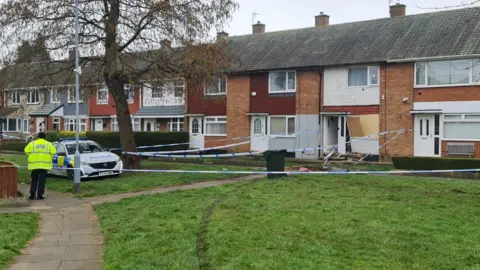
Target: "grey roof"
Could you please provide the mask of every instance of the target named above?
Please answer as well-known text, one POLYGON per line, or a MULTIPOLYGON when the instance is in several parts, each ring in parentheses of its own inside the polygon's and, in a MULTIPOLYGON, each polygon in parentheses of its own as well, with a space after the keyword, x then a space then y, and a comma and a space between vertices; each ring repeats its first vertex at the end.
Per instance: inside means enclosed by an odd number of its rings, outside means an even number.
POLYGON ((414 15, 332 25, 325 28, 309 28, 229 37, 229 50, 238 57, 238 62, 230 71, 234 72, 279 69, 285 68, 327 66, 366 63, 383 62, 388 60, 446 56, 458 56, 480 54, 480 7, 474 7, 414 15))
POLYGON ((183 116, 184 114, 184 106, 155 106, 153 107, 143 107, 139 109, 135 115, 135 117, 158 116, 158 117, 167 116, 183 116))
POLYGON ((30 113, 29 116, 48 116, 63 106, 63 104, 45 104, 30 113))

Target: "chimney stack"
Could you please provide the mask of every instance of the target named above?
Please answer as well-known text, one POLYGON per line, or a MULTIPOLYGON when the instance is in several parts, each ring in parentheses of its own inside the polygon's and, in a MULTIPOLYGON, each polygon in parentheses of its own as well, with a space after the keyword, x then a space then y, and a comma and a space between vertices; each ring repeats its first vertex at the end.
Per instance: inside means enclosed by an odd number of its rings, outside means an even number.
POLYGON ((265 33, 265 24, 263 24, 259 21, 257 21, 257 23, 252 26, 252 33, 254 34, 265 33))
POLYGON ((405 16, 406 14, 406 5, 398 3, 395 4, 390 6, 390 17, 396 17, 405 16))
POLYGON ((316 16, 315 17, 315 27, 320 28, 324 28, 328 26, 329 26, 329 18, 330 16, 325 14, 322 12, 320 12, 320 14, 316 16))
POLYGON ((227 39, 229 35, 227 32, 221 31, 223 32, 218 32, 217 35, 217 42, 220 41, 227 40, 227 39))
POLYGON ((161 47, 165 49, 171 49, 171 47, 172 41, 168 39, 165 39, 161 40, 161 47))

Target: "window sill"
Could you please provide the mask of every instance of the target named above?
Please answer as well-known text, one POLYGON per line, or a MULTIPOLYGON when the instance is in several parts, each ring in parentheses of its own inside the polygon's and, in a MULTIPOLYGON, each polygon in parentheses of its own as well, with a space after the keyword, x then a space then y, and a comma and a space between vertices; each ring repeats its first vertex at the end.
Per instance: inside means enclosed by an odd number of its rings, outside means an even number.
POLYGON ((217 97, 226 96, 226 93, 221 93, 217 94, 204 94, 205 97, 217 97))
POLYGON ((298 92, 295 90, 277 91, 270 91, 269 89, 268 93, 271 94, 290 94, 298 92))
POLYGON ((39 105, 40 103, 39 102, 33 103, 28 103, 27 101, 26 105, 39 105))
POLYGON ((444 88, 461 87, 466 87, 471 86, 473 87, 478 86, 476 87, 480 86, 480 84, 478 83, 470 83, 466 84, 461 84, 443 85, 414 85, 414 89, 434 88, 444 88))
POLYGON ((108 102, 99 102, 101 103, 97 102, 96 105, 108 105, 108 102))
POLYGON ((271 138, 296 138, 296 135, 267 135, 271 138))
POLYGON ((347 89, 357 89, 372 88, 377 88, 380 86, 378 85, 367 85, 363 86, 347 86, 347 89))
POLYGON ((225 137, 228 135, 224 134, 203 134, 204 136, 219 137, 225 137))
POLYGON ((452 142, 480 142, 480 139, 454 139, 446 138, 442 138, 441 141, 452 142))

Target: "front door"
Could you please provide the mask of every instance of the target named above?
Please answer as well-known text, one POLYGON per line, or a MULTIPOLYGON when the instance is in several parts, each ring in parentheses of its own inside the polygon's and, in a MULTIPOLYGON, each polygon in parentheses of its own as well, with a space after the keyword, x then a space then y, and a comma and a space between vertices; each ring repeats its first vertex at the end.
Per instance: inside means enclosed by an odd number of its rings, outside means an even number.
POLYGON ((435 119, 434 115, 426 114, 422 114, 420 115, 416 115, 415 118, 414 133, 415 131, 414 142, 414 156, 435 156, 435 136, 434 123, 435 119))
POLYGON ((104 120, 102 119, 92 119, 93 122, 94 120, 94 131, 103 131, 103 124, 104 120))
POLYGON ((200 117, 191 117, 190 120, 190 148, 197 149, 203 149, 204 147, 204 136, 202 130, 202 118, 200 117))
POLYGON ((155 131, 156 129, 156 120, 144 120, 144 131, 151 132, 151 131, 155 131))
POLYGON ((338 119, 338 146, 337 150, 339 154, 346 154, 347 130, 346 117, 344 116, 339 116, 338 119))
POLYGON ((38 132, 42 132, 46 131, 46 127, 45 118, 38 117, 40 118, 36 118, 36 131, 38 132))
POLYGON ((263 151, 268 150, 268 137, 266 134, 266 116, 252 116, 251 121, 251 151, 263 151))

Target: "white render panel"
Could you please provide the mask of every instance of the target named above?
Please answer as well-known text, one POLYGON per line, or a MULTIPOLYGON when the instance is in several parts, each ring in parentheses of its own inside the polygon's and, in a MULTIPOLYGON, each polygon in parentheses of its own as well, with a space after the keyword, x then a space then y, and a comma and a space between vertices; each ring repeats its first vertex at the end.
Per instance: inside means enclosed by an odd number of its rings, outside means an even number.
POLYGON ((439 110, 443 113, 480 113, 480 101, 450 101, 446 102, 414 102, 413 109, 417 111, 439 110))
POLYGON ((325 68, 324 73, 324 106, 349 106, 372 105, 379 105, 380 97, 380 86, 348 87, 348 68, 344 67, 337 67, 333 68, 325 68))
POLYGON ((152 95, 152 89, 146 85, 146 87, 143 87, 143 95, 142 107, 161 106, 179 106, 184 105, 184 97, 175 97, 175 95, 173 91, 164 91, 163 93, 163 97, 159 98, 153 98, 152 95))
POLYGON ((379 139, 370 139, 354 140, 358 138, 351 138, 353 140, 351 143, 352 152, 357 153, 367 154, 378 155, 379 153, 379 139))

